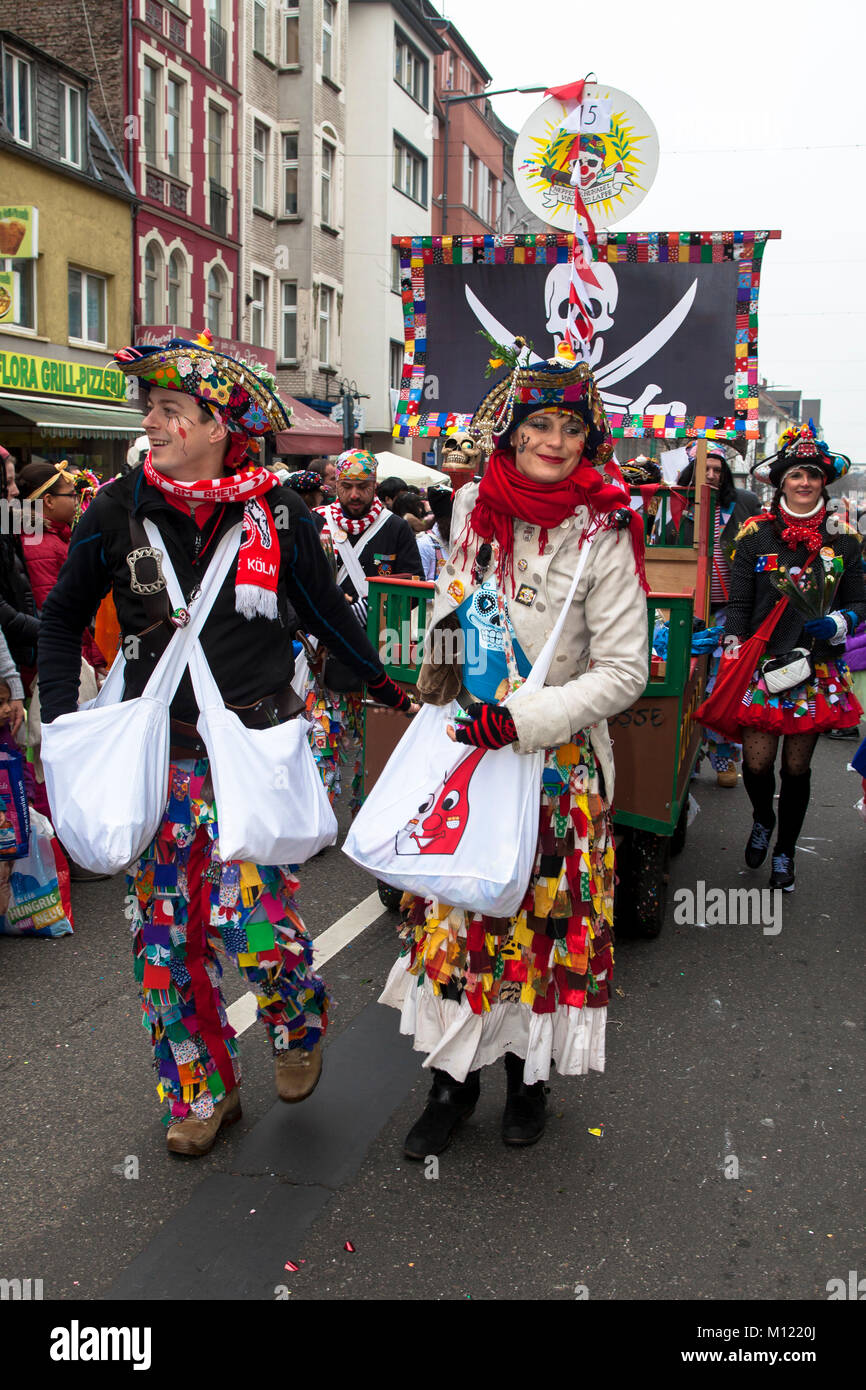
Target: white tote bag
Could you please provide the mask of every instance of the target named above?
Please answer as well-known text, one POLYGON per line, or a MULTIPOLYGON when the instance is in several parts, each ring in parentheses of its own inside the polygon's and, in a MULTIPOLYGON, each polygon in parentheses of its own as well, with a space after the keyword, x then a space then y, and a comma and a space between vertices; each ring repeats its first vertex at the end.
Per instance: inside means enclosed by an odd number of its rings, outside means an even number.
MULTIPOLYGON (((386 884, 463 909, 506 918, 519 909, 532 873, 537 844, 544 753, 520 754, 510 745, 500 750, 484 750, 450 741, 445 726, 454 722, 457 706, 453 702, 446 706, 425 705, 400 741, 350 829, 343 850, 351 859, 386 884)), ((523 685, 503 702, 508 706, 543 687, 591 546, 591 539, 582 548, 572 585, 556 625, 523 685)))
MULTIPOLYGON (((188 625, 174 633, 140 697, 123 702, 125 660, 121 649, 96 699, 77 711, 62 715, 42 728, 42 756, 47 792, 57 836, 73 859, 83 867, 97 873, 115 874, 134 862, 153 839, 162 820, 167 800, 169 756, 169 706, 186 667, 189 653, 238 550, 242 528, 239 524, 225 535, 203 580, 201 594, 192 608, 188 625)), ((166 550, 154 528, 160 550, 166 550)))
MULTIPOLYGON (((250 860, 261 865, 300 864, 336 841, 338 827, 307 739, 308 722, 301 717, 261 730, 248 729, 233 710, 227 709, 198 639, 189 655, 190 673, 200 713, 197 726, 207 748, 217 814, 221 860, 250 860)), ((182 602, 182 595, 168 556, 163 557, 163 568, 171 603, 182 602)), ((151 545, 157 545, 158 532, 145 523, 151 545)))

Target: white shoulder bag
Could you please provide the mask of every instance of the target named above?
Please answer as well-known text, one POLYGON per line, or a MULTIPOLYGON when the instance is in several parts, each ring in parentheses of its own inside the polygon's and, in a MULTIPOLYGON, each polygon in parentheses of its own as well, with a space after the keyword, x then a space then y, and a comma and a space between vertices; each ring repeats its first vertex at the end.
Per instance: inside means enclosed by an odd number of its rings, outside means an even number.
MULTIPOLYGON (((544 753, 520 754, 511 745, 494 751, 454 743, 447 737, 446 726, 454 723, 457 707, 453 701, 445 706, 424 705, 403 736, 351 827, 342 851, 386 884, 456 907, 493 916, 512 916, 519 908, 529 883, 536 854, 544 753)), ((556 624, 523 685, 502 703, 509 705, 543 688, 592 544, 591 538, 582 547, 572 584, 556 624)))
MULTIPOLYGON (((217 814, 219 855, 224 860, 250 860, 261 865, 300 864, 336 841, 338 827, 307 739, 308 721, 301 717, 261 730, 247 728, 236 713, 226 707, 199 640, 190 649, 189 668, 200 713, 197 726, 207 748, 217 814)), ((184 603, 182 592, 168 557, 164 553, 162 563, 170 600, 175 607, 184 603)), ((152 546, 162 545, 156 527, 144 522, 152 546)))
MULTIPOLYGON (((79 710, 60 716, 42 728, 42 755, 47 792, 57 836, 76 863, 93 872, 115 874, 133 863, 153 839, 161 822, 167 801, 169 757, 169 708, 201 629, 238 550, 242 527, 237 525, 223 537, 202 582, 201 593, 190 609, 190 622, 173 635, 140 696, 123 702, 125 662, 122 646, 97 697, 79 710)), ((163 553, 164 546, 155 527, 147 532, 152 544, 154 534, 163 553)))

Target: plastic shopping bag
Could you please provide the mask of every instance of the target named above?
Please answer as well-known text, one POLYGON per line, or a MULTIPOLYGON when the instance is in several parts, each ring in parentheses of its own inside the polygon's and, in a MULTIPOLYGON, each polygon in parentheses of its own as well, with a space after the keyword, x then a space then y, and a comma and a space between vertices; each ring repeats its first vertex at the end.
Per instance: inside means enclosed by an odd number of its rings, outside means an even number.
POLYGON ((0 859, 16 859, 27 853, 29 842, 30 820, 23 768, 23 756, 20 751, 0 747, 0 859))
POLYGON ((485 750, 451 742, 446 733, 447 723, 454 723, 456 705, 424 706, 408 728, 353 823, 343 849, 350 858, 386 884, 457 907, 494 916, 510 916, 519 909, 531 875, 537 845, 543 753, 519 754, 510 746, 499 750, 485 750))
POLYGON ((6 889, 0 888, 0 934, 57 937, 73 933, 71 907, 65 902, 61 877, 65 873, 68 886, 68 866, 55 838, 50 822, 38 812, 31 810, 28 852, 11 866, 11 876, 6 889))

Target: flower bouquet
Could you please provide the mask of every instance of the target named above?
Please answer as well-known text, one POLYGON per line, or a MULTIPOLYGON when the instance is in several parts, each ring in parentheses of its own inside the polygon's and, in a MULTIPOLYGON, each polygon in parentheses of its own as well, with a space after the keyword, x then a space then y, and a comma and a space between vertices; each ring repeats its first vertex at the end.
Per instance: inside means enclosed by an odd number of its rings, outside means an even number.
POLYGON ((832 547, 824 546, 819 553, 820 565, 814 563, 796 572, 781 566, 771 572, 770 579, 775 589, 808 621, 826 616, 833 609, 835 596, 843 570, 843 557, 835 554, 832 547))

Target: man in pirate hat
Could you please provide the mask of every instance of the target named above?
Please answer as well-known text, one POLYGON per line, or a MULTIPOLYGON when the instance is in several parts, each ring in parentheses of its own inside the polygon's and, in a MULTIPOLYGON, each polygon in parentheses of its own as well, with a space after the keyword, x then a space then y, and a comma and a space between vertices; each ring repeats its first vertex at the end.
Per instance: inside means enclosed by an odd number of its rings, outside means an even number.
MULTIPOLYGON (((382 703, 407 711, 410 701, 388 678, 335 582, 304 501, 256 461, 263 436, 290 428, 289 414, 263 377, 201 340, 124 348, 114 356, 120 369, 140 380, 150 452, 142 465, 100 490, 74 533, 66 564, 43 610, 38 663, 45 723, 77 706, 81 634, 107 592, 112 591, 123 639, 126 696, 139 696, 174 630, 167 593, 148 593, 134 553, 147 543, 142 521, 150 517, 156 523, 186 599, 191 602, 224 533, 242 520, 244 528, 235 576, 222 586, 201 632, 202 645, 225 702, 252 728, 280 721, 291 714, 292 632, 295 619, 326 640, 382 703)), ((312 942, 293 904, 297 880, 289 867, 219 860, 212 837, 215 809, 206 751, 196 729, 198 711, 187 671, 172 704, 170 773, 165 818, 154 840, 130 869, 128 906, 145 1022, 151 1033, 170 1152, 198 1156, 209 1151, 221 1126, 240 1119, 238 1054, 221 993, 214 943, 233 959, 258 998, 259 1010, 275 1048, 277 1092, 283 1101, 302 1101, 318 1083, 328 1003, 325 985, 312 968, 312 942)))

